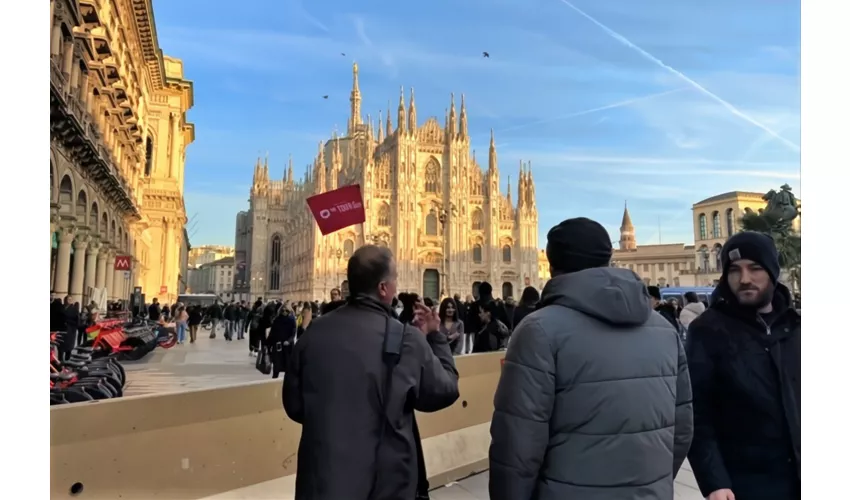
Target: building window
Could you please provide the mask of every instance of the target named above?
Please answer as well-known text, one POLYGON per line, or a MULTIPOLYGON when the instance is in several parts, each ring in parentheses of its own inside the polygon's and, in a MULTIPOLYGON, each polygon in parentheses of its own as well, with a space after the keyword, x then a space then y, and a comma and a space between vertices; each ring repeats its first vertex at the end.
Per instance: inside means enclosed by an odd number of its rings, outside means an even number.
POLYGON ((343 252, 344 256, 346 259, 351 257, 351 256, 354 252, 354 241, 350 239, 346 239, 344 242, 343 247, 343 252))
POLYGON ((678 263, 674 263, 673 266, 673 270, 675 271, 679 271, 680 269, 680 264, 678 263))
POLYGON ((426 235, 431 236, 437 236, 437 223, 438 223, 436 215, 432 212, 429 212, 426 217, 426 235))
POLYGON ((147 137, 145 147, 145 169, 144 173, 145 177, 150 177, 152 173, 154 152, 153 143, 151 137, 147 137))
POLYGON ((699 214, 699 237, 701 241, 707 239, 707 223, 705 214, 699 214))
POLYGON ((726 209, 726 223, 727 237, 733 235, 735 231, 734 230, 734 218, 733 209, 726 209))
POLYGON ((483 230, 483 212, 477 208, 473 210, 472 217, 472 230, 483 230))
POLYGON ((440 184, 440 167, 436 160, 432 158, 428 163, 425 170, 425 193, 438 193, 440 184))
POLYGON ((510 263, 511 261, 511 247, 508 245, 504 245, 502 248, 502 261, 505 263, 510 263))
POLYGON ((643 270, 644 272, 648 272, 650 271, 650 267, 649 264, 643 264, 643 270))
POLYGON ((269 290, 277 291, 280 290, 280 274, 281 252, 281 239, 279 235, 274 235, 272 239, 270 257, 269 290))
POLYGON ((719 212, 715 211, 712 215, 712 223, 713 237, 718 238, 722 237, 721 230, 721 223, 720 216, 719 212))
POLYGON ((699 259, 700 266, 699 266, 701 270, 709 270, 709 252, 707 247, 704 246, 699 249, 699 259))
POLYGON ((386 227, 390 226, 390 212, 389 207, 386 203, 382 203, 379 208, 378 215, 378 225, 386 227))
POLYGON ((483 259, 483 253, 482 246, 479 244, 475 244, 473 247, 473 262, 478 264, 482 263, 483 259))
POLYGON ((665 269, 665 264, 663 263, 659 263, 658 266, 658 270, 660 271, 664 271, 665 269))

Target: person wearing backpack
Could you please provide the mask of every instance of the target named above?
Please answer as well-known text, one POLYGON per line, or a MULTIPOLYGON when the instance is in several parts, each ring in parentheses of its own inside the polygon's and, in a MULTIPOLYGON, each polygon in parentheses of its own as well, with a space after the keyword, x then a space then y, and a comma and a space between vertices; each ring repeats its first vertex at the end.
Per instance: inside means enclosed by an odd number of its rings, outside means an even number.
POLYGON ((526 316, 512 334, 495 397, 491 431, 489 492, 491 500, 553 500, 571 498, 586 500, 632 500, 638 498, 673 499, 674 479, 686 457, 694 433, 691 389, 684 347, 672 324, 652 310, 650 297, 642 280, 629 269, 609 267, 613 251, 608 231, 599 223, 583 217, 564 221, 549 231, 546 252, 552 277, 544 287, 537 309, 526 316))
POLYGON ((428 498, 427 474, 414 411, 434 412, 451 406, 459 398, 458 375, 446 336, 440 332, 440 316, 422 304, 417 305, 412 324, 402 324, 390 306, 397 289, 398 274, 395 261, 389 248, 365 245, 354 252, 348 263, 347 275, 350 295, 346 304, 313 320, 307 333, 296 342, 283 383, 283 406, 288 416, 303 426, 298 450, 295 500, 410 500, 428 498))

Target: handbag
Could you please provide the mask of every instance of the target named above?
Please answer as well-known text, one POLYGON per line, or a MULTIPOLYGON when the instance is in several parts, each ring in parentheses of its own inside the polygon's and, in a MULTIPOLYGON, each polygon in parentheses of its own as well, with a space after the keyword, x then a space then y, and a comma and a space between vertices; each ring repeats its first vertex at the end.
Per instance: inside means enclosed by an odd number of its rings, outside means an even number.
POLYGON ((270 361, 268 353, 267 348, 261 347, 258 354, 256 363, 255 368, 263 374, 267 375, 271 374, 272 368, 271 359, 270 361))

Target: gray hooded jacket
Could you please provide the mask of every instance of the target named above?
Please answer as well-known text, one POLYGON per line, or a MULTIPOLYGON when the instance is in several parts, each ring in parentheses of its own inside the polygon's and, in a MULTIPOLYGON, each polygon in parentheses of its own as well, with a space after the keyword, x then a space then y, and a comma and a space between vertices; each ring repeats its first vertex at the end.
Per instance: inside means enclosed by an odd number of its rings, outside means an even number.
POLYGON ((678 335, 668 321, 652 310, 646 287, 632 271, 615 268, 594 268, 555 277, 544 286, 539 309, 524 318, 513 334, 494 402, 495 410, 491 424, 490 471, 490 495, 492 500, 560 500, 673 499, 674 479, 687 454, 693 434, 692 394, 684 350, 678 335))

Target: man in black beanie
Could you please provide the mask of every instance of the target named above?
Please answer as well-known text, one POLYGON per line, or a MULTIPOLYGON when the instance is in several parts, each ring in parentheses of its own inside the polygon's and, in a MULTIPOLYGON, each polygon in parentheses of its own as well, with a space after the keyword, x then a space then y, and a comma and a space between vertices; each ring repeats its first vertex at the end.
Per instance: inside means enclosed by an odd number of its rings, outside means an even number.
POLYGON ((741 232, 728 239, 721 253, 722 275, 718 286, 713 294, 711 307, 690 324, 687 349, 693 390, 695 433, 689 459, 702 494, 710 500, 797 500, 801 498, 800 466, 801 361, 800 338, 800 314, 795 310, 789 289, 779 282, 780 264, 775 244, 769 236, 754 232, 741 232))
POLYGON ((553 278, 544 286, 538 308, 526 316, 511 337, 494 402, 495 410, 491 424, 490 471, 489 491, 491 500, 553 500, 572 497, 587 500, 631 500, 635 498, 673 498, 674 477, 685 459, 692 435, 692 416, 690 386, 684 349, 673 326, 652 309, 646 286, 635 273, 627 269, 609 267, 612 254, 611 239, 606 229, 591 219, 577 218, 558 223, 548 234, 547 254, 553 278))

